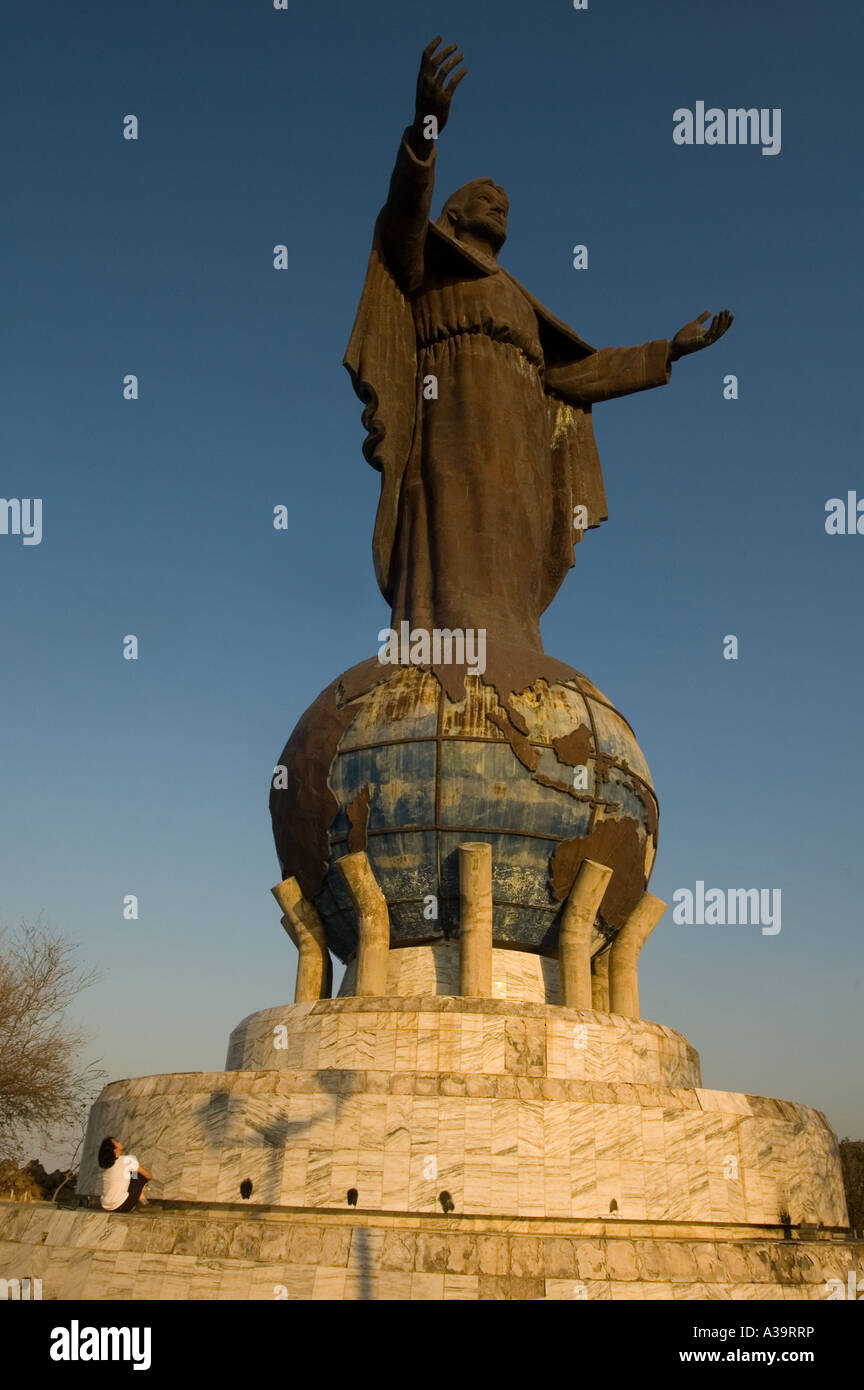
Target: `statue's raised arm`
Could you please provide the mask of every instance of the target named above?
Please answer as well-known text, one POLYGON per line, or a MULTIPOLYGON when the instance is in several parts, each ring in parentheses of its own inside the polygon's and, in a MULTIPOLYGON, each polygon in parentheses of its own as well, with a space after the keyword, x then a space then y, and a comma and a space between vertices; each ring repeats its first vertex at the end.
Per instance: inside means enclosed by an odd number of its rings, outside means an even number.
POLYGON ((441 40, 439 35, 424 49, 417 80, 414 119, 405 130, 396 161, 387 201, 379 219, 382 247, 390 269, 405 293, 415 290, 423 279, 425 241, 434 185, 435 141, 448 122, 452 96, 467 70, 463 67, 455 72, 464 57, 453 43, 436 53, 441 40))
POLYGON ((439 53, 435 52, 442 39, 439 35, 424 49, 417 81, 414 121, 410 130, 411 147, 418 159, 425 159, 428 155, 428 142, 437 138, 447 124, 452 96, 467 71, 464 66, 450 78, 450 76, 463 60, 463 53, 456 52, 457 44, 451 44, 439 53))

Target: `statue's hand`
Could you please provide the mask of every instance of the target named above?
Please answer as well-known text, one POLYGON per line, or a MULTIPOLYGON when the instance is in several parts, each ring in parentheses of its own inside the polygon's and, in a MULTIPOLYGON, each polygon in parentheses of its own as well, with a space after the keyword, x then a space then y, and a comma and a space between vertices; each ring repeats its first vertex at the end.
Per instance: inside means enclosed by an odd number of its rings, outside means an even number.
POLYGON ((457 45, 452 43, 436 55, 435 51, 442 39, 439 35, 424 49, 417 81, 414 127, 417 132, 422 134, 425 118, 432 116, 436 117, 438 132, 442 131, 447 122, 453 93, 467 71, 464 67, 448 82, 449 74, 463 61, 463 53, 455 52, 457 45))
POLYGON ((723 310, 713 318, 708 328, 703 331, 701 326, 710 315, 710 311, 705 311, 696 319, 680 329, 670 344, 669 355, 670 360, 674 361, 681 357, 698 351, 712 344, 725 334, 733 320, 733 315, 727 310, 723 310))

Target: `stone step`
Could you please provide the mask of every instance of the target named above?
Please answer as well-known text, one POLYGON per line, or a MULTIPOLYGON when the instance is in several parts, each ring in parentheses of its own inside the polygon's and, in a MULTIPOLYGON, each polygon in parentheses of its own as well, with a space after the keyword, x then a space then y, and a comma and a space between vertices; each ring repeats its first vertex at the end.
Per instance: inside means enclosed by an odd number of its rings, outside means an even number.
POLYGON ((842 1297, 854 1271, 858 1289, 864 1287, 864 1243, 827 1230, 784 1241, 781 1228, 684 1223, 586 1221, 278 1208, 244 1208, 234 1204, 155 1203, 129 1214, 59 1208, 52 1203, 0 1201, 0 1279, 41 1279, 42 1299, 125 1300, 169 1299, 347 1300, 626 1299, 822 1299, 842 1297))

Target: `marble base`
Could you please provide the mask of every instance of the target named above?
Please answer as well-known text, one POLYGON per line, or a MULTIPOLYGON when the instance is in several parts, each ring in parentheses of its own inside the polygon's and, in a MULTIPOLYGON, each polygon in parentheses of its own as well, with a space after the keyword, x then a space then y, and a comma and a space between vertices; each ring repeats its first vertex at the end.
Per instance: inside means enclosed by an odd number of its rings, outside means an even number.
MULTIPOLYGON (((386 995, 400 998, 460 995, 460 948, 458 940, 435 941, 424 946, 404 947, 388 951, 386 995)), ((492 947, 492 997, 496 999, 557 1005, 560 1001, 559 965, 556 957, 545 957, 533 952, 492 947)), ((356 959, 349 960, 339 993, 340 998, 354 996, 356 992, 356 959)))
POLYGON ((252 1181, 250 1204, 344 1209, 348 1189, 357 1188, 359 1205, 371 1211, 433 1214, 446 1191, 457 1215, 482 1218, 615 1219, 648 1222, 709 1222, 777 1226, 784 1210, 792 1220, 844 1229, 847 1218, 836 1140, 821 1113, 790 1102, 700 1088, 698 1057, 684 1038, 658 1024, 537 1003, 433 996, 425 998, 336 999, 267 1010, 247 1018, 232 1034, 226 1071, 137 1078, 108 1085, 92 1110, 79 1181, 80 1193, 101 1190, 95 1151, 105 1134, 117 1135, 157 1175, 150 1189, 155 1197, 198 1202, 237 1202, 243 1181, 252 1181))

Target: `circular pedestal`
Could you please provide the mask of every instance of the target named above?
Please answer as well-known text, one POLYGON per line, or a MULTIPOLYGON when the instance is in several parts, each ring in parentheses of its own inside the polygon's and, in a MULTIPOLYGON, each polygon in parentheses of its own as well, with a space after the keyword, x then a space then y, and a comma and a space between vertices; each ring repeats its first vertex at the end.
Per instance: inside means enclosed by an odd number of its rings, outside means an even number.
POLYGON ((92 1110, 79 1184, 80 1192, 99 1191, 95 1152, 106 1133, 118 1136, 156 1175, 153 1196, 202 1202, 238 1202, 244 1181, 253 1183, 249 1204, 344 1208, 349 1188, 366 1210, 409 1213, 440 1211, 443 1192, 457 1213, 474 1217, 531 1217, 777 1224, 784 1210, 792 1219, 842 1228, 847 1221, 836 1140, 821 1114, 793 1103, 699 1088, 698 1057, 684 1038, 659 1024, 533 1003, 431 996, 418 998, 346 998, 265 1010, 244 1020, 231 1036, 227 1071, 142 1078, 109 1084, 92 1110))

